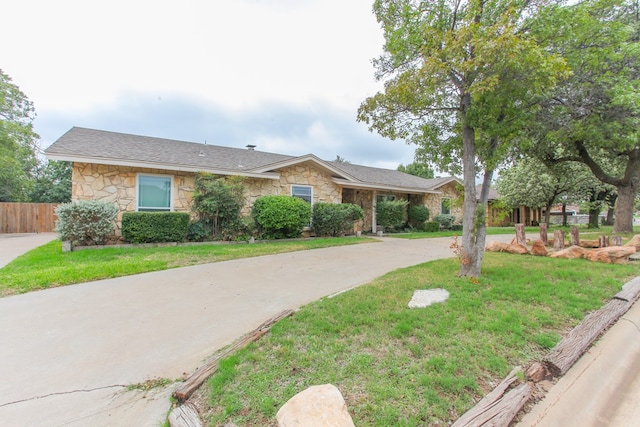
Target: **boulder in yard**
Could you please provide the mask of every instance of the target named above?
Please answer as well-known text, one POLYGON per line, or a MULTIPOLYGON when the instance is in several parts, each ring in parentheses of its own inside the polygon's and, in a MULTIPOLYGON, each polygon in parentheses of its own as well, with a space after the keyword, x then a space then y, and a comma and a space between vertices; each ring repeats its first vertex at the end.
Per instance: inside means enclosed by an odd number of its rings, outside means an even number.
POLYGON ((537 256, 546 256, 548 255, 548 251, 544 243, 541 239, 536 239, 538 240, 534 240, 532 245, 531 254, 537 256))
POLYGON ((486 245, 485 250, 491 252, 503 252, 509 244, 507 243, 500 242, 496 241, 491 241, 486 245))
POLYGON ((493 241, 486 245, 485 250, 491 252, 506 252, 514 254, 529 254, 528 250, 525 246, 518 244, 511 244, 495 241, 493 241))
POLYGON ((639 235, 635 235, 631 240, 624 245, 625 247, 630 246, 632 246, 636 248, 636 252, 640 252, 640 233, 639 235))
POLYGON ((600 247, 600 243, 599 240, 581 240, 580 242, 580 246, 584 248, 598 248, 600 247))
POLYGON ((570 247, 556 252, 550 255, 552 258, 556 258, 575 259, 583 258, 585 254, 588 250, 583 248, 579 246, 570 246, 570 247))
POLYGON ((630 256, 636 253, 636 248, 633 246, 612 246, 604 248, 594 249, 587 252, 584 257, 591 261, 615 264, 624 263, 628 261, 630 256))
POLYGON ((276 416, 279 427, 323 427, 327 426, 342 427, 354 427, 354 424, 348 411, 343 397, 338 389, 333 384, 323 384, 325 385, 313 386, 299 393, 291 398, 278 412, 276 416))
POLYGON ((528 254, 529 252, 526 246, 519 244, 512 244, 508 245, 505 251, 509 253, 514 254, 521 255, 528 254))

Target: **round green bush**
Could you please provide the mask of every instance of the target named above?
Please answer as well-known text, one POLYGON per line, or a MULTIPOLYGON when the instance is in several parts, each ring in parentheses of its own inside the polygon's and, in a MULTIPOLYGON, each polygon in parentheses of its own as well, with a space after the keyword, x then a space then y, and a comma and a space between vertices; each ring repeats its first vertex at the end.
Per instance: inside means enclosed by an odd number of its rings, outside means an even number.
POLYGON ((311 216, 311 205, 302 199, 290 196, 262 196, 256 200, 252 209, 252 215, 255 220, 259 233, 265 238, 270 239, 293 238, 300 237, 304 228, 310 224, 311 216))

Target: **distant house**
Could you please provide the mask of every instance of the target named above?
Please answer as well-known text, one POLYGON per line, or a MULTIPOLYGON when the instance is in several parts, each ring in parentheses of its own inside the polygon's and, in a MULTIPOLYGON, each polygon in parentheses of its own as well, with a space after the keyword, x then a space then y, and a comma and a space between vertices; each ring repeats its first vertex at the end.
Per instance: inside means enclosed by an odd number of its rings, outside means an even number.
MULTIPOLYGON (((500 196, 494 188, 490 188, 487 201, 486 218, 487 226, 497 226, 497 227, 520 223, 530 226, 536 223, 540 223, 544 221, 543 213, 542 209, 528 207, 524 205, 516 208, 506 208, 500 201, 500 196)), ((476 188, 476 193, 479 199, 482 185, 479 184, 476 188)))
POLYGON ((460 208, 452 208, 451 199, 457 197, 456 185, 459 181, 452 177, 425 179, 393 170, 323 160, 312 154, 294 156, 257 151, 253 145, 245 149, 203 144, 75 127, 63 135, 44 152, 49 159, 73 162, 72 187, 72 200, 104 200, 116 203, 120 209, 119 222, 123 211, 190 211, 196 172, 206 172, 221 176, 241 176, 246 178, 246 203, 243 213, 248 214, 255 200, 263 195, 289 195, 301 198, 312 204, 317 202, 334 203, 353 203, 361 206, 366 214, 361 226, 363 232, 375 231, 377 227, 375 212, 377 201, 383 198, 400 199, 428 207, 432 218, 441 213, 450 213, 458 217, 462 215, 460 208))

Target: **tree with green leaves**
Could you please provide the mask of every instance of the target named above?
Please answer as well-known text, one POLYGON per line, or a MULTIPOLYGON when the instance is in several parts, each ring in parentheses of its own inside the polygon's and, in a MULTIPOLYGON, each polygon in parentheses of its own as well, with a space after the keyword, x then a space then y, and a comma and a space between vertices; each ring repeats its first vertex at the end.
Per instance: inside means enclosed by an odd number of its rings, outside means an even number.
POLYGON ((540 101, 542 107, 530 124, 528 131, 530 137, 527 152, 547 163, 574 162, 586 165, 601 182, 616 188, 617 197, 614 227, 614 232, 631 232, 633 228, 633 204, 640 188, 640 25, 638 0, 588 0, 568 6, 549 8, 545 17, 531 30, 538 38, 548 40, 549 49, 563 55, 572 72, 540 101))
POLYGON ((374 12, 383 29, 385 40, 383 55, 373 62, 377 69, 377 78, 385 82, 384 91, 365 100, 359 108, 358 119, 368 124, 370 129, 390 139, 401 139, 417 144, 416 157, 454 174, 462 167, 464 187, 463 228, 460 275, 475 277, 480 275, 486 237, 486 204, 494 170, 504 158, 509 148, 508 139, 522 124, 523 114, 532 96, 548 89, 564 70, 564 62, 556 55, 550 54, 529 35, 527 29, 528 21, 545 2, 532 0, 515 1, 457 0, 426 1, 412 0, 377 0, 374 4, 374 12), (484 169, 482 193, 476 198, 476 175, 484 169))
POLYGON ((245 201, 245 189, 243 177, 220 177, 206 173, 201 173, 196 176, 192 206, 192 210, 197 214, 201 221, 209 226, 212 233, 212 238, 221 236, 223 231, 229 229, 231 230, 239 228, 240 217, 241 211, 245 201))
POLYGON ((30 185, 38 164, 36 155, 39 136, 34 132, 32 123, 35 116, 35 111, 32 103, 22 91, 14 84, 9 76, 0 69, 0 201, 10 202, 17 201, 26 201, 30 185))
POLYGON ((400 164, 397 168, 397 170, 408 174, 428 179, 434 178, 434 172, 432 168, 426 163, 417 162, 413 162, 406 165, 400 164))
POLYGON ((64 161, 55 161, 51 160, 38 168, 35 179, 30 189, 29 196, 29 201, 36 203, 65 203, 71 201, 72 181, 72 163, 64 161))
MULTIPOLYGON (((496 182, 496 188, 501 198, 511 207, 525 206, 545 209, 545 223, 549 225, 551 208, 557 204, 575 203, 590 199, 600 186, 599 182, 585 166, 576 164, 559 164, 548 166, 535 158, 524 158, 507 168, 502 169, 496 182)), ((595 203, 592 208, 596 209, 595 203)))

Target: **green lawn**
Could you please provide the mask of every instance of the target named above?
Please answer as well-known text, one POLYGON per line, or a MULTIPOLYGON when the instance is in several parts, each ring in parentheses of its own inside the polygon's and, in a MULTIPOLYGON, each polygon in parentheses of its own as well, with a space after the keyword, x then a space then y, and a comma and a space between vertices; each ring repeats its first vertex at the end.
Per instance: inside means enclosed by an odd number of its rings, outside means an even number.
POLYGON ((207 383, 209 407, 203 412, 210 426, 218 426, 230 421, 242 426, 273 425, 276 411, 293 395, 312 385, 332 383, 341 390, 356 425, 379 426, 404 426, 449 425, 501 381, 512 368, 540 358, 590 311, 598 309, 619 290, 625 282, 640 273, 638 264, 614 265, 592 263, 582 260, 567 260, 493 253, 486 253, 479 283, 456 277, 458 266, 454 260, 440 260, 392 272, 370 283, 334 297, 311 303, 292 316, 280 322, 262 339, 221 362, 219 370, 207 383), (422 309, 408 309, 407 304, 416 289, 444 288, 452 294, 447 302, 422 309))
POLYGON ((319 248, 364 243, 376 240, 367 238, 318 238, 320 239, 276 241, 266 243, 246 244, 221 244, 163 247, 127 248, 104 248, 62 253, 61 241, 53 241, 21 256, 0 270, 0 296, 4 296, 52 287, 72 284, 191 265, 223 261, 233 259, 319 248))

